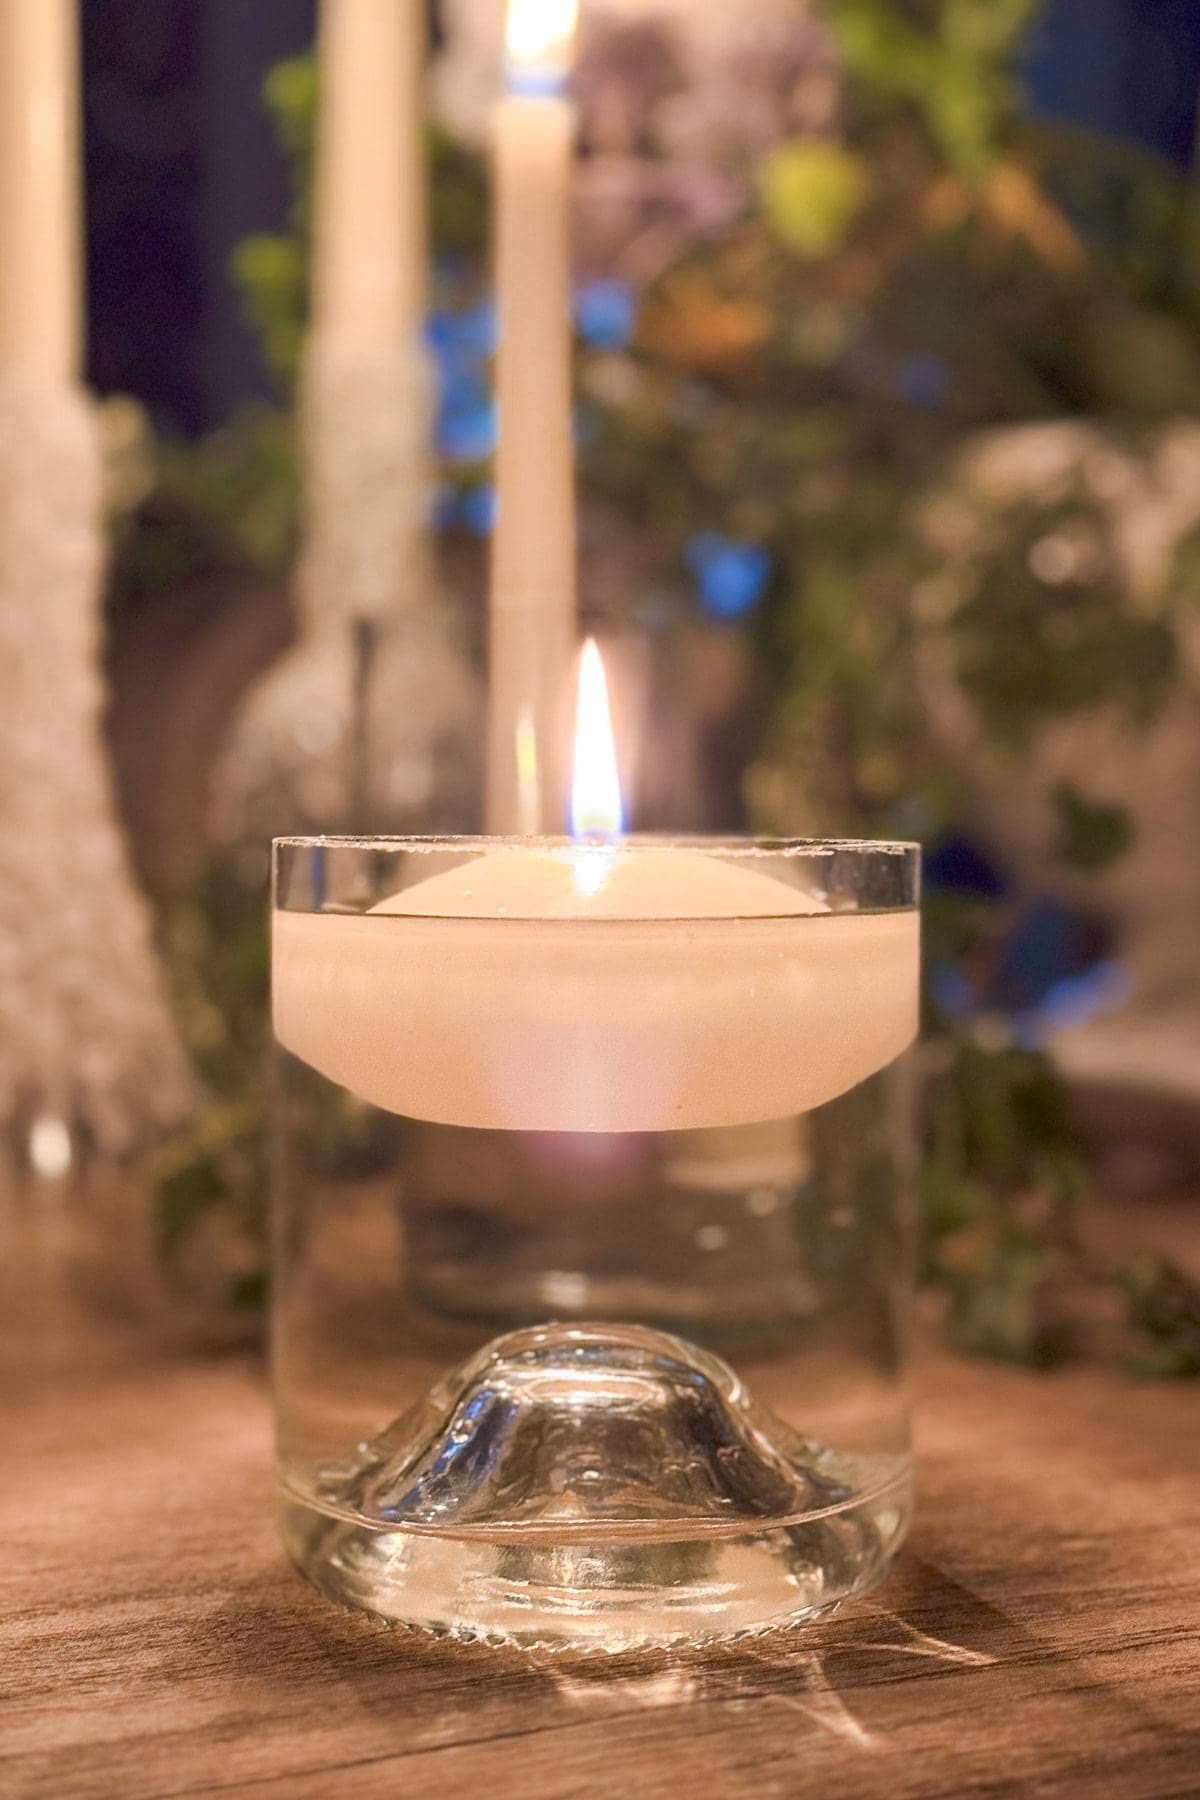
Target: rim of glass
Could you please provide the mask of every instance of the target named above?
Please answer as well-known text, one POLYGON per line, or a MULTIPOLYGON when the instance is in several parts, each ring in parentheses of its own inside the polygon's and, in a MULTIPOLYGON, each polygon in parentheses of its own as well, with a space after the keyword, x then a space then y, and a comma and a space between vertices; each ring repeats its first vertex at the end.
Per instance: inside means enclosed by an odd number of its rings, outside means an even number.
POLYGON ((904 856, 920 852, 921 846, 917 840, 822 837, 805 838, 759 837, 750 835, 687 833, 631 833, 610 837, 598 834, 592 837, 467 834, 390 835, 356 834, 288 834, 272 838, 272 850, 316 848, 362 849, 378 853, 432 853, 460 851, 465 848, 491 849, 502 848, 533 852, 552 850, 578 851, 591 849, 651 851, 673 848, 702 848, 731 857, 757 857, 818 855, 827 853, 876 854, 904 856))
MULTIPOLYGON (((919 904, 920 846, 916 841, 821 838, 773 838, 712 834, 632 834, 611 839, 560 836, 452 835, 289 835, 272 839, 272 905, 274 910, 324 913, 324 905, 295 907, 280 899, 279 881, 288 876, 291 858, 324 853, 369 859, 379 868, 393 858, 468 859, 501 849, 553 857, 650 858, 673 849, 693 849, 749 869, 797 872, 815 881, 819 891, 828 887, 855 894, 857 903, 848 909, 833 905, 830 917, 847 910, 864 913, 913 912, 919 904), (899 883, 905 892, 857 893, 860 879, 870 884, 870 871, 899 883)), ((560 923, 576 930, 581 916, 523 908, 449 916, 441 912, 410 915, 440 918, 448 925, 490 919, 509 926, 538 919, 549 929, 560 923)), ((677 912, 624 912, 618 917, 597 913, 583 915, 593 929, 632 923, 661 927, 709 918, 690 911, 683 895, 677 912)), ((795 919, 792 911, 722 912, 721 921, 795 919)), ((348 909, 369 916, 374 909, 366 905, 348 909)))

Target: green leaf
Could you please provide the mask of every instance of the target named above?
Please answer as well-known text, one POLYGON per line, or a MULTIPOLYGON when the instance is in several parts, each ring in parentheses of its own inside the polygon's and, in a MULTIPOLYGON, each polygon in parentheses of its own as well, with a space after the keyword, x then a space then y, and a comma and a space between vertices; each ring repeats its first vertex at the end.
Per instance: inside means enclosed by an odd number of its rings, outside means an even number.
POLYGON ((950 1328, 958 1345, 973 1354, 1036 1367, 1048 1367, 1061 1360, 1068 1346, 1048 1307, 1047 1256, 1037 1245, 1003 1245, 994 1250, 981 1269, 957 1277, 953 1290, 950 1328))
POLYGON ((267 1289, 265 1273, 260 1270, 239 1277, 234 1283, 230 1295, 230 1304, 239 1309, 258 1310, 265 1304, 267 1289))
POLYGON ((987 1194, 982 1185, 934 1155, 923 1166, 920 1185, 923 1228, 927 1241, 935 1244, 976 1221, 987 1210, 987 1194))
POLYGON ((793 140, 766 157, 759 171, 760 196, 764 214, 775 235, 796 255, 810 260, 826 256, 840 248, 869 194, 870 180, 866 166, 858 156, 841 146, 821 141, 793 140))
POLYGON ((983 174, 992 160, 1003 123, 1015 111, 1015 95, 1009 72, 1013 46, 1034 0, 946 0, 936 30, 925 30, 905 17, 894 0, 832 0, 830 19, 849 69, 881 94, 902 97, 917 108, 948 163, 970 179, 983 174))
POLYGON ((1126 1295, 1131 1324, 1150 1341, 1133 1359, 1138 1372, 1167 1378, 1200 1375, 1200 1285, 1164 1257, 1148 1253, 1133 1259, 1116 1273, 1126 1295))
POLYGON ((161 1244, 165 1259, 170 1262, 197 1223, 226 1198, 226 1188, 215 1159, 208 1155, 198 1155, 195 1160, 185 1163, 163 1178, 158 1184, 159 1222, 161 1244))
POLYGON ((1054 853, 1058 860, 1087 872, 1096 872, 1107 867, 1127 852, 1134 840, 1134 826, 1128 811, 1120 805, 1089 801, 1071 783, 1061 783, 1055 788, 1053 797, 1058 819, 1059 834, 1054 853))
POLYGON ((998 743, 1015 750, 1025 748, 1034 729, 1043 723, 1108 704, 1123 709, 1135 722, 1152 719, 1179 670, 1179 648, 1169 619, 1143 614, 1132 604, 1120 570, 1109 556, 1097 568, 1075 567, 1062 579, 1047 580, 1039 571, 1039 551, 1059 533, 1081 535, 1103 544, 1108 523, 1091 502, 1059 502, 1052 506, 1028 499, 999 513, 989 554, 976 565, 971 592, 947 624, 958 651, 957 676, 961 687, 998 743))
POLYGON ((279 61, 268 72, 263 85, 263 99, 273 119, 280 144, 290 156, 297 158, 310 156, 313 150, 318 96, 318 76, 315 56, 310 52, 279 61))
POLYGON ((831 9, 831 21, 843 55, 853 71, 884 92, 897 92, 911 96, 921 94, 935 77, 939 52, 938 40, 907 21, 892 0, 836 0, 831 9))
POLYGON ((306 313, 307 282, 304 252, 301 243, 292 237, 260 233, 241 242, 231 256, 231 271, 242 292, 246 320, 261 338, 264 354, 274 374, 289 381, 298 368, 306 313))

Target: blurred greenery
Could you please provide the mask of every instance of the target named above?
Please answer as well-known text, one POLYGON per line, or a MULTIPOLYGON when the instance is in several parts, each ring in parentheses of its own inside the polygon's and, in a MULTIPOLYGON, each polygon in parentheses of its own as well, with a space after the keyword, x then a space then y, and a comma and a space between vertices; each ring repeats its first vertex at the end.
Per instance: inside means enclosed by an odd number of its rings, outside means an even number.
POLYGON ((1144 1340, 1130 1355, 1133 1372, 1167 1377, 1200 1375, 1200 1290, 1162 1257, 1144 1255, 1130 1261, 1118 1273, 1129 1300, 1131 1317, 1144 1340))
MULTIPOLYGON (((827 0, 843 89, 837 132, 788 131, 747 173, 747 205, 724 233, 694 232, 639 291, 633 341, 578 346, 582 486, 641 550, 636 591, 665 595, 680 619, 696 604, 686 577, 689 543, 699 525, 769 553, 772 578, 746 627, 756 650, 754 702, 767 726, 745 786, 751 823, 765 829, 940 837, 972 820, 965 775, 931 730, 926 672, 932 657, 965 704, 981 739, 1001 755, 1027 755, 1048 722, 1110 710, 1136 731, 1154 719, 1182 677, 1177 635, 1200 581, 1200 534, 1182 538, 1151 591, 1136 586, 1120 551, 1119 503, 1088 474, 1105 456, 1150 475, 1163 422, 1200 404, 1200 304, 1196 188, 1140 151, 1022 116, 1015 68, 1035 0, 827 0), (966 455, 982 431, 1078 420, 1093 434, 1059 477, 989 484, 966 455)), ((1147 1258, 1122 1272, 1091 1270, 1075 1236, 1074 1207, 1090 1183, 1051 1056, 994 1042, 926 996, 926 1028, 945 1065, 931 1085, 924 1195, 927 1274, 947 1290, 954 1340, 973 1352, 1044 1365, 1072 1347, 1055 1298, 1072 1278, 1123 1289, 1145 1371, 1197 1372, 1197 1295, 1173 1269, 1147 1258)), ((171 583, 199 565, 286 568, 295 549, 297 473, 289 402, 304 332, 316 74, 309 57, 274 70, 265 96, 296 173, 289 231, 243 244, 233 270, 281 391, 280 411, 254 414, 199 448, 160 447, 154 489, 119 538, 115 593, 171 583)), ((213 871, 167 911, 172 960, 197 1061, 228 1116, 228 1156, 204 1136, 163 1184, 164 1228, 171 1235, 254 1166, 243 1135, 259 1084, 264 972, 257 926, 224 930, 240 905, 213 871)), ((487 172, 477 151, 431 132, 438 306, 478 293, 486 250, 487 172)), ((1108 796, 1060 786, 1047 856, 1083 873, 1103 871, 1132 844, 1136 823, 1108 796)), ((931 893, 925 913, 927 964, 956 964, 993 948, 1009 912, 988 896, 931 893)))
POLYGON ((1054 799, 1059 821, 1059 837, 1055 852, 1059 861, 1085 871, 1099 871, 1126 853, 1133 843, 1135 828, 1128 812, 1123 806, 1092 803, 1068 782, 1055 787, 1054 799))
POLYGON ((154 1163, 160 1247, 167 1281, 187 1282, 192 1235, 203 1226, 208 1256, 227 1271, 227 1304, 235 1310, 260 1305, 264 1295, 263 1247, 265 1240, 267 1164, 263 1090, 268 1009, 268 949, 261 869, 257 879, 234 858, 216 856, 207 863, 189 891, 162 900, 160 922, 179 1022, 208 1099, 197 1122, 159 1151, 154 1163))
POLYGON ((952 1060, 934 1106, 922 1184, 928 1273, 949 1289, 951 1331, 956 1342, 967 1351, 1044 1365, 1057 1361, 1069 1346, 1046 1300, 1075 1252, 1071 1210, 1088 1185, 1087 1173, 1077 1153, 1062 1089, 1046 1056, 1013 1049, 987 1050, 963 1037, 952 1040, 952 1060))
POLYGON ((1035 0, 941 0, 941 4, 902 8, 885 0, 834 0, 828 11, 848 67, 877 102, 898 101, 909 104, 921 118, 948 165, 967 178, 980 178, 989 171, 999 143, 1013 116, 1016 93, 1010 70, 1011 54, 1035 7, 1035 0))
POLYGON ((153 482, 134 512, 115 519, 110 604, 117 613, 149 594, 160 593, 194 577, 219 574, 283 575, 290 566, 298 542, 299 490, 295 433, 290 415, 282 409, 255 406, 233 426, 210 435, 201 446, 169 441, 156 446, 153 482))
POLYGON ((257 331, 268 366, 285 384, 293 378, 299 362, 307 308, 307 277, 311 231, 310 209, 315 141, 317 74, 313 57, 304 55, 279 63, 267 76, 263 95, 279 140, 290 160, 293 186, 287 234, 257 234, 245 240, 234 253, 232 272, 243 294, 248 321, 257 331))

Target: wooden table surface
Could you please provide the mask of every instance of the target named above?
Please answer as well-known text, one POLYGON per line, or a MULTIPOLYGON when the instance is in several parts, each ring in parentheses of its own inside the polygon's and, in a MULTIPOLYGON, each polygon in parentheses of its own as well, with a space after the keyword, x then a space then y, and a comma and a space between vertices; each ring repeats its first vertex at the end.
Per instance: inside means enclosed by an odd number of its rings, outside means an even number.
POLYGON ((919 1511, 910 1544, 877 1597, 807 1629, 706 1652, 567 1662, 438 1642, 373 1626, 318 1599, 284 1564, 274 1529, 265 1384, 253 1359, 147 1361, 53 1338, 51 1355, 12 1334, 0 1396, 0 1794, 7 1800, 131 1800, 200 1795, 316 1800, 416 1796, 781 1796, 1179 1796, 1200 1794, 1200 1388, 1139 1384, 1095 1368, 1042 1377, 930 1355, 920 1364, 919 1511))

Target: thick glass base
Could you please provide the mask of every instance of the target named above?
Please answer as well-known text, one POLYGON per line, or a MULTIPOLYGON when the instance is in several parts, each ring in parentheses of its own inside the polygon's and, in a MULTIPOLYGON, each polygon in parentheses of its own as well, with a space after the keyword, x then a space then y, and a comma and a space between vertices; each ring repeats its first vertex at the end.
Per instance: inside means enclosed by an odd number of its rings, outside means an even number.
POLYGON ((392 1622, 468 1639, 551 1650, 619 1651, 711 1641, 797 1623, 836 1606, 875 1580, 903 1537, 911 1507, 908 1457, 848 1457, 801 1437, 755 1403, 738 1377, 719 1359, 682 1339, 640 1326, 546 1325, 496 1338, 373 1441, 305 1480, 290 1472, 282 1501, 284 1542, 299 1569, 327 1596, 392 1622))
POLYGON ((282 1531, 287 1551, 300 1571, 327 1597, 387 1622, 471 1641, 549 1651, 608 1652, 695 1645, 800 1624, 836 1607, 877 1580, 903 1537, 909 1514, 909 1483, 902 1479, 828 1517, 756 1534, 630 1543, 522 1544, 396 1530, 331 1516, 289 1494, 282 1501, 282 1531))

